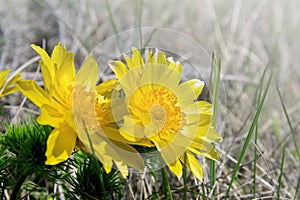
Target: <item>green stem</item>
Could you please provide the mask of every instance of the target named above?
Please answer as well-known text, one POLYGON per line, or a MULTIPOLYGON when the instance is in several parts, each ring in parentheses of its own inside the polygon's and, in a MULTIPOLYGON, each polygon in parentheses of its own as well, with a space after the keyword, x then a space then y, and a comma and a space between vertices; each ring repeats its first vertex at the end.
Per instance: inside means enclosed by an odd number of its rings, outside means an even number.
MULTIPOLYGON (((183 192, 184 190, 184 195, 183 199, 185 200, 189 199, 187 197, 187 189, 188 191, 187 186, 187 168, 184 164, 183 166, 183 178, 184 184, 184 188, 183 192)), ((184 156, 184 163, 186 163, 186 153, 184 156)))
POLYGON ((286 117, 290 130, 292 135, 295 148, 297 157, 298 157, 299 160, 300 158, 300 152, 297 141, 298 141, 296 137, 296 132, 292 125, 290 118, 287 111, 286 107, 284 103, 283 98, 281 94, 278 85, 277 87, 277 91, 280 98, 281 104, 284 111, 284 113, 286 117))
POLYGON ((165 197, 165 199, 173 200, 173 199, 172 195, 171 190, 168 179, 165 169, 165 167, 161 168, 162 177, 163 181, 163 186, 165 197))
MULTIPOLYGON (((46 173, 42 176, 44 177, 39 178, 36 184, 32 189, 31 191, 27 193, 19 199, 24 199, 30 195, 41 183, 42 181, 46 179, 47 176, 51 173, 52 169, 50 170, 46 173)), ((53 165, 52 168, 54 167, 53 165)))
POLYGON ((283 171, 284 167, 285 153, 285 147, 284 145, 283 150, 281 165, 280 174, 278 180, 277 196, 277 199, 279 200, 280 198, 280 193, 282 182, 283 171))
POLYGON ((299 175, 298 181, 295 192, 294 199, 295 200, 297 199, 297 197, 300 185, 300 177, 299 175))
POLYGON ((111 8, 109 1, 110 0, 106 0, 105 2, 106 8, 108 12, 109 16, 109 19, 110 21, 115 34, 116 34, 116 40, 117 46, 119 49, 120 50, 121 50, 121 46, 118 33, 119 33, 117 26, 115 22, 111 8))
POLYGON ((106 199, 107 195, 106 197, 106 190, 104 182, 102 172, 103 174, 103 168, 102 168, 99 175, 101 188, 103 192, 104 199, 106 199))
MULTIPOLYGON (((219 87, 220 83, 220 79, 221 61, 221 57, 219 57, 218 62, 215 56, 215 54, 214 53, 212 58, 213 60, 213 102, 213 113, 212 124, 213 128, 216 128, 217 117, 218 105, 219 87)), ((216 164, 214 160, 211 160, 210 163, 210 184, 212 190, 216 182, 216 164)), ((216 194, 216 190, 214 188, 213 192, 214 196, 216 194)))
POLYGON ((257 169, 256 171, 257 159, 257 148, 258 132, 258 122, 256 122, 255 137, 254 144, 255 142, 254 155, 253 171, 253 197, 256 198, 256 173, 257 169))
MULTIPOLYGON (((226 193, 225 199, 227 199, 229 196, 230 191, 233 184, 233 183, 236 179, 237 173, 238 175, 239 168, 244 158, 249 146, 251 139, 261 112, 263 105, 267 95, 272 78, 273 74, 273 70, 268 80, 267 85, 260 99, 261 99, 258 103, 257 110, 250 128, 248 132, 247 136, 242 149, 238 157, 237 162, 234 168, 231 179, 228 186, 226 193)), ((261 84, 263 84, 264 77, 266 72, 267 68, 266 68, 263 74, 261 84)))
POLYGON ((26 175, 20 176, 20 177, 17 182, 12 192, 10 199, 13 200, 18 199, 21 191, 21 187, 23 184, 27 176, 27 173, 26 175))
MULTIPOLYGON (((107 197, 105 185, 103 177, 103 167, 101 166, 100 165, 98 161, 97 162, 97 166, 98 170, 100 173, 99 172, 100 185, 103 195, 104 199, 108 198, 107 197)), ((91 158, 96 159, 95 155, 92 155, 95 156, 91 158)))

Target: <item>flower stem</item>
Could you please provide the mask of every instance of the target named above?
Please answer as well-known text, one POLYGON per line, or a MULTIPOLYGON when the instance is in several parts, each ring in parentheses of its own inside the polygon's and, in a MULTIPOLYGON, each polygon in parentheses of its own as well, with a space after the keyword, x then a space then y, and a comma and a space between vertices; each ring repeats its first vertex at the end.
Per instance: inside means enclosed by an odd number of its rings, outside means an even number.
POLYGON ((23 184, 27 176, 27 174, 26 174, 22 176, 21 175, 16 184, 17 185, 15 185, 11 195, 10 199, 18 199, 20 192, 21 187, 23 184))
MULTIPOLYGON (((189 199, 187 197, 187 168, 184 164, 183 166, 183 175, 184 189, 184 194, 183 199, 185 200, 189 199)), ((186 154, 184 154, 184 163, 188 163, 186 161, 186 154)))
POLYGON ((162 176, 163 182, 163 188, 165 196, 165 199, 173 200, 173 199, 170 186, 169 184, 167 175, 164 167, 162 168, 161 169, 162 176))
MULTIPOLYGON (((216 130, 218 105, 219 91, 220 78, 221 62, 221 57, 219 57, 218 61, 217 59, 214 53, 212 57, 213 67, 213 111, 212 125, 216 130)), ((210 186, 212 190, 213 188, 213 195, 217 194, 216 193, 216 191, 214 188, 215 182, 216 184, 216 164, 214 160, 210 160, 210 186)))
POLYGON ((103 193, 104 198, 106 199, 107 195, 106 194, 106 190, 104 182, 102 172, 103 174, 103 169, 103 168, 99 170, 101 170, 99 174, 100 183, 103 193))

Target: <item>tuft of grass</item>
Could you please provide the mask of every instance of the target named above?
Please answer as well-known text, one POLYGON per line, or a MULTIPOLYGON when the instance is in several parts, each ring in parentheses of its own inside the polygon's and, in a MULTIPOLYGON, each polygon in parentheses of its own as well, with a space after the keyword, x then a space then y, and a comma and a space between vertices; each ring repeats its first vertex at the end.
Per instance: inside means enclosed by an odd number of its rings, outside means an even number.
POLYGON ((120 199, 124 188, 124 181, 118 176, 118 172, 113 169, 110 173, 106 173, 101 163, 91 154, 86 153, 81 151, 77 151, 73 156, 75 157, 69 161, 70 165, 75 167, 77 170, 74 176, 70 175, 65 179, 68 184, 64 186, 65 192, 65 196, 69 199, 73 200, 82 199, 113 199, 115 198, 120 199))
MULTIPOLYGON (((26 193, 22 198, 26 196, 33 192, 37 189, 38 185, 42 183, 46 178, 50 176, 53 171, 53 166, 49 166, 45 165, 46 158, 45 154, 46 150, 46 142, 52 128, 48 126, 43 126, 33 123, 32 124, 6 125, 6 134, 0 135, 0 147, 6 151, 1 151, 1 166, 7 166, 7 169, 1 169, 1 175, 3 171, 3 176, 0 177, 0 181, 3 186, 3 192, 5 188, 10 194, 10 199, 17 199, 21 198, 21 193, 24 189, 21 189, 23 185, 29 177, 34 177, 34 182, 36 186, 26 193)), ((3 193, 1 194, 3 197, 3 193)))

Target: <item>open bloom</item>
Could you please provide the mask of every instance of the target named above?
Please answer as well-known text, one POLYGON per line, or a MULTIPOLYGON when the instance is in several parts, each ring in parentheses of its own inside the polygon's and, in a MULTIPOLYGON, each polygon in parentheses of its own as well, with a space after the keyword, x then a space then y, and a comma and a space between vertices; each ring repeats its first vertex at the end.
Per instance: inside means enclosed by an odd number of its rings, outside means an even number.
POLYGON ((109 81, 102 84, 96 85, 98 78, 98 65, 90 54, 76 75, 74 64, 73 52, 67 52, 65 48, 59 42, 52 52, 51 58, 45 50, 33 44, 32 47, 41 57, 41 70, 44 81, 44 89, 39 86, 34 80, 19 80, 18 84, 22 93, 41 109, 41 114, 37 119, 38 123, 54 127, 47 141, 46 159, 46 164, 55 165, 68 159, 75 147, 82 149, 94 154, 103 164, 107 172, 110 171, 114 161, 124 176, 127 174, 127 164, 137 168, 144 167, 140 157, 131 160, 131 157, 121 158, 118 152, 113 151, 114 145, 127 150, 127 151, 136 153, 134 149, 128 145, 110 139, 106 137, 104 131, 118 132, 117 127, 114 123, 111 115, 109 94, 114 87, 116 81, 109 81))
POLYGON ((14 76, 8 80, 7 77, 11 70, 12 69, 8 69, 1 72, 0 73, 0 98, 9 94, 16 92, 18 89, 18 87, 14 86, 15 82, 21 78, 21 74, 18 74, 14 76))
MULTIPOLYGON (((132 144, 144 146, 155 146, 160 153, 164 161, 172 172, 179 178, 182 174, 182 163, 186 165, 197 178, 202 179, 202 169, 194 154, 201 155, 214 160, 218 160, 218 154, 212 143, 220 141, 222 137, 211 127, 212 105, 205 101, 196 101, 197 97, 201 94, 205 82, 195 79, 184 82, 180 82, 182 71, 182 67, 180 63, 174 62, 172 57, 167 59, 164 53, 157 51, 154 55, 150 50, 146 63, 137 48, 132 48, 133 53, 132 58, 125 56, 127 66, 122 61, 111 61, 110 66, 115 74, 122 89, 120 93, 124 93, 127 112, 123 117, 123 125, 120 129, 120 134, 132 144)), ((114 110, 114 115, 118 117, 119 110, 114 110)))

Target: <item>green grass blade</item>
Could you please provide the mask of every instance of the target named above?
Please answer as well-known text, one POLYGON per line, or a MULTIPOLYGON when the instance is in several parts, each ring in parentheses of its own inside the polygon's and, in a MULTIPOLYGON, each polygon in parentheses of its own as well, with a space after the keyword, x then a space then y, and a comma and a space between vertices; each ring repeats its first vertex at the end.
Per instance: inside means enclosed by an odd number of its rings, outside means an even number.
POLYGON ((298 199, 297 198, 300 186, 300 176, 299 176, 296 188, 294 198, 294 200, 298 199))
POLYGON ((220 83, 220 79, 221 61, 221 56, 220 58, 219 56, 218 61, 215 65, 214 63, 214 72, 213 95, 213 112, 212 125, 215 129, 216 127, 217 120, 218 106, 219 88, 220 83))
POLYGON ((258 133, 258 122, 254 125, 256 126, 255 131, 255 138, 254 143, 255 141, 254 156, 253 171, 253 197, 256 198, 256 173, 257 169, 256 171, 257 159, 257 149, 258 133))
MULTIPOLYGON (((257 162, 257 149, 258 133, 258 121, 256 121, 255 124, 255 137, 254 141, 255 145, 254 151, 254 155, 253 172, 253 197, 256 198, 256 178, 257 166, 256 168, 257 162)), ((264 81, 266 70, 264 70, 261 80, 261 83, 258 90, 258 102, 262 101, 261 100, 261 98, 264 82, 264 81)))
POLYGON ((284 165, 285 153, 285 147, 284 145, 283 151, 281 164, 280 173, 278 180, 277 196, 277 199, 279 200, 280 198, 280 191, 282 183, 282 178, 284 165))
POLYGON ((109 15, 109 19, 112 25, 114 32, 117 33, 119 32, 116 24, 112 13, 111 8, 109 1, 110 0, 105 0, 106 9, 107 9, 109 15))
POLYGON ((278 87, 277 85, 277 91, 280 98, 281 104, 284 111, 285 116, 287 120, 289 126, 293 139, 294 145, 298 159, 300 159, 300 155, 299 148, 297 142, 295 129, 292 126, 292 124, 288 114, 284 103, 283 100, 282 96, 278 87))
MULTIPOLYGON (((212 125, 215 129, 216 128, 218 105, 219 91, 220 79, 221 61, 221 57, 217 58, 219 59, 217 60, 214 53, 212 59, 213 65, 213 110, 212 125)), ((216 165, 215 161, 211 160, 210 161, 210 183, 211 189, 213 188, 216 182, 216 165)), ((213 192, 214 196, 215 194, 215 189, 213 192)))
MULTIPOLYGON (((90 136, 86 127, 87 127, 85 123, 86 122, 82 120, 82 122, 84 126, 83 126, 85 130, 85 132, 87 136, 90 146, 92 155, 95 157, 96 157, 95 152, 92 141, 91 140, 90 136)), ((97 166, 99 170, 102 173, 99 173, 100 185, 103 192, 103 195, 105 199, 106 197, 106 193, 105 184, 103 180, 102 171, 100 166, 99 165, 98 163, 97 166)))
POLYGON ((121 49, 121 47, 118 34, 119 32, 119 31, 115 22, 112 11, 111 12, 111 7, 109 1, 110 0, 105 0, 106 9, 107 9, 109 15, 109 19, 113 28, 114 32, 116 35, 116 42, 119 49, 120 51, 121 49))
MULTIPOLYGON (((185 200, 189 199, 187 197, 188 188, 187 190, 187 168, 184 164, 183 166, 183 180, 184 184, 183 193, 183 199, 185 200)), ((184 163, 186 163, 186 153, 184 156, 184 163)))
POLYGON ((165 196, 165 199, 173 200, 173 198, 171 190, 168 179, 168 176, 167 176, 165 167, 162 167, 161 170, 163 182, 163 188, 165 196))
MULTIPOLYGON (((251 139, 261 112, 265 99, 267 95, 272 78, 273 74, 273 72, 272 72, 268 80, 267 85, 262 95, 261 101, 257 103, 259 104, 258 105, 256 113, 250 128, 248 133, 244 144, 241 152, 238 157, 238 159, 233 172, 231 180, 230 180, 228 188, 226 192, 226 198, 228 198, 233 183, 236 177, 240 166, 248 149, 251 139)), ((265 74, 264 72, 262 80, 264 79, 265 74)), ((262 82, 259 84, 263 84, 263 80, 262 82)), ((266 67, 265 71, 267 69, 266 67)))
POLYGON ((136 3, 135 10, 135 25, 139 30, 139 48, 143 50, 142 47, 143 49, 143 44, 142 27, 142 14, 144 1, 142 0, 136 0, 135 5, 136 3))

